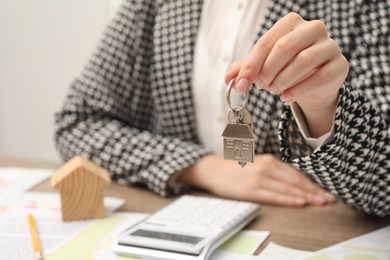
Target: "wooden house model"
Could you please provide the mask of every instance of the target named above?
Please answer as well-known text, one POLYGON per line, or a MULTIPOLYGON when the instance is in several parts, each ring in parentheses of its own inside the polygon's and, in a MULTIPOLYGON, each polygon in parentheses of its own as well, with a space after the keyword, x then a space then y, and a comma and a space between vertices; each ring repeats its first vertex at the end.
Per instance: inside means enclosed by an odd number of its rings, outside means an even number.
POLYGON ((100 218, 105 216, 105 210, 103 202, 103 196, 104 186, 110 184, 111 180, 107 171, 88 160, 80 156, 76 156, 58 169, 51 177, 51 185, 52 187, 60 190, 61 201, 62 219, 64 221, 83 220, 87 219, 100 218))

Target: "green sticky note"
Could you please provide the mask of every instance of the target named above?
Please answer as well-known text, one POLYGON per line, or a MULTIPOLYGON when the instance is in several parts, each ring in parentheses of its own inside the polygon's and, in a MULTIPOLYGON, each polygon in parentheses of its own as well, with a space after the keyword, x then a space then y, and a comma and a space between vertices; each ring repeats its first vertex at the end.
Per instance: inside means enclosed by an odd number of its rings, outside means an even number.
POLYGON ((223 244, 218 248, 220 249, 229 252, 233 253, 242 254, 252 254, 253 250, 258 246, 260 238, 254 235, 249 234, 245 233, 238 233, 223 244))
MULTIPOLYGON (((116 225, 123 221, 123 217, 115 216, 111 216, 99 220, 78 234, 59 249, 49 255, 45 255, 45 260, 78 260, 91 259, 91 255, 94 248, 104 236, 110 232, 116 225)), ((126 258, 127 260, 130 258, 126 258)))
POLYGON ((379 258, 375 256, 364 254, 350 254, 352 255, 348 255, 344 257, 344 260, 379 260, 379 258))

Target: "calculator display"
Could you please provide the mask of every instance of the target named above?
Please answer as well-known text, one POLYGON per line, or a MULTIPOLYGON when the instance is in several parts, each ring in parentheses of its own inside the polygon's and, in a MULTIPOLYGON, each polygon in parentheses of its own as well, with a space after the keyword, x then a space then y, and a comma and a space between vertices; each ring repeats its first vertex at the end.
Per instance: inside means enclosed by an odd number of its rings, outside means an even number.
POLYGON ((166 240, 185 243, 194 245, 204 239, 203 237, 199 237, 186 235, 167 233, 163 232, 159 232, 139 229, 134 232, 130 234, 130 235, 142 237, 166 240))

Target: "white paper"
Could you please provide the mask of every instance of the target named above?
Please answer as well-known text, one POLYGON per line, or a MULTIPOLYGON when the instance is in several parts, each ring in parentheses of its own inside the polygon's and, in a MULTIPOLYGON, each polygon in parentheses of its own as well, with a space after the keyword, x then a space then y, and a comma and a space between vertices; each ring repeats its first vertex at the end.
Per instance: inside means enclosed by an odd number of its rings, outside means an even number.
POLYGON ((245 233, 251 235, 253 235, 259 238, 259 239, 256 246, 255 245, 249 253, 251 255, 253 255, 265 240, 267 239, 271 232, 269 231, 259 231, 249 230, 245 230, 240 233, 245 233))
POLYGON ((29 210, 16 208, 3 212, 0 216, 0 252, 2 252, 0 259, 16 260, 33 259, 33 246, 31 242, 27 217, 31 211, 34 216, 38 229, 41 246, 44 252, 47 252, 64 242, 77 232, 91 223, 91 221, 83 221, 82 223, 70 222, 66 223, 62 222, 60 212, 56 212, 51 210, 29 210))
MULTIPOLYGON (((9 210, 15 208, 21 208, 33 210, 35 209, 50 210, 59 212, 61 210, 60 197, 58 193, 32 192, 25 192, 16 195, 0 202, 0 213, 4 211, 9 210)), ((107 214, 112 213, 124 204, 125 200, 123 199, 108 197, 104 197, 103 201, 107 214)))
MULTIPOLYGON (((136 213, 115 213, 102 219, 94 220, 66 222, 61 221, 60 211, 52 208, 49 201, 47 194, 33 194, 32 192, 31 196, 38 201, 36 208, 22 207, 14 207, 0 214, 0 255, 0 259, 14 260, 32 259, 33 254, 31 240, 28 225, 27 216, 30 212, 34 215, 45 259, 51 260, 86 259, 104 260, 117 259, 117 257, 111 250, 110 245, 124 230, 138 222, 147 216, 146 214, 136 213), (45 209, 40 208, 43 200, 47 202, 45 209), (36 197, 43 197, 47 200, 39 199, 36 197), (95 240, 91 242, 91 237, 95 240)), ((256 259, 256 256, 252 256, 251 252, 261 244, 270 233, 267 231, 243 231, 237 234, 236 238, 232 238, 232 243, 221 247, 215 251, 210 259, 214 260, 245 259, 256 259), (243 242, 248 242, 250 246, 242 247, 243 242)))
POLYGON ((368 259, 372 260, 376 259, 385 260, 390 260, 390 226, 388 226, 369 233, 340 243, 324 249, 320 250, 308 257, 303 259, 309 260, 322 259, 368 259))
POLYGON ((269 231, 261 231, 247 230, 243 230, 231 238, 227 243, 223 244, 212 253, 209 260, 236 260, 240 259, 245 260, 256 259, 258 257, 253 255, 259 246, 266 240, 270 233, 269 231))
POLYGON ((7 167, 3 168, 0 168, 0 201, 7 199, 11 197, 16 194, 18 194, 31 188, 35 186, 48 178, 53 173, 53 169, 32 169, 22 168, 7 167))
POLYGON ((310 255, 313 252, 284 247, 272 242, 271 242, 262 250, 263 251, 259 254, 257 259, 268 260, 284 260, 297 259, 301 259, 310 255))
POLYGON ((251 255, 246 255, 233 253, 220 250, 216 250, 215 253, 214 251, 210 257, 210 260, 255 260, 259 259, 255 256, 251 255))
MULTIPOLYGON (((43 251, 46 254, 59 248, 77 234, 97 220, 62 222, 60 207, 60 198, 58 193, 26 192, 15 195, 1 202, 0 203, 0 259, 17 259, 21 260, 26 259, 33 259, 33 255, 31 239, 27 219, 27 215, 31 212, 34 216, 37 225, 43 251)), ((111 198, 104 198, 104 205, 109 214, 124 204, 124 199, 111 198)))
MULTIPOLYGON (((93 232, 106 225, 105 221, 108 222, 117 216, 122 216, 123 220, 119 219, 119 223, 125 223, 126 225, 118 226, 118 228, 110 230, 114 233, 121 228, 121 232, 128 225, 136 223, 146 216, 146 214, 129 213, 124 215, 116 213, 102 219, 66 222, 62 222, 60 213, 52 210, 26 209, 15 208, 4 212, 0 215, 0 259, 14 260, 28 260, 33 259, 33 248, 29 231, 27 217, 29 213, 33 213, 38 231, 42 249, 45 259, 66 259, 67 257, 62 258, 57 256, 74 242, 79 250, 87 249, 89 240, 82 240, 83 244, 76 240, 86 234, 93 232)), ((112 237, 109 231, 104 238, 112 237)), ((96 248, 101 247, 101 243, 96 243, 96 248)), ((97 240, 104 242, 100 236, 97 240)))

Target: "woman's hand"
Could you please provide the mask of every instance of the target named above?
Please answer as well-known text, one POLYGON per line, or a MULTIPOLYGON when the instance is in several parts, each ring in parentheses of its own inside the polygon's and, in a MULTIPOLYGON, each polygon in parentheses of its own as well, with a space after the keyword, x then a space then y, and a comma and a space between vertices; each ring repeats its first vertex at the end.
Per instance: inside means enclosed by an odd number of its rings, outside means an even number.
POLYGON ((320 21, 316 20, 310 21, 305 21, 297 13, 290 13, 277 22, 273 27, 258 40, 246 60, 234 62, 227 73, 225 80, 227 84, 232 78, 236 77, 235 88, 241 92, 247 92, 253 81, 258 88, 266 89, 272 93, 280 95, 283 102, 291 102, 296 101, 304 113, 313 137, 317 137, 329 131, 335 110, 339 89, 342 85, 348 73, 349 67, 348 62, 342 54, 338 45, 335 41, 328 37, 326 26, 320 21))
POLYGON ((226 161, 221 157, 214 155, 205 156, 194 165, 184 170, 178 181, 204 189, 219 196, 227 198, 257 202, 277 205, 292 206, 302 206, 307 204, 318 205, 322 205, 336 201, 335 197, 321 188, 301 172, 271 155, 259 155, 255 157, 255 162, 242 168, 235 161, 226 161))

